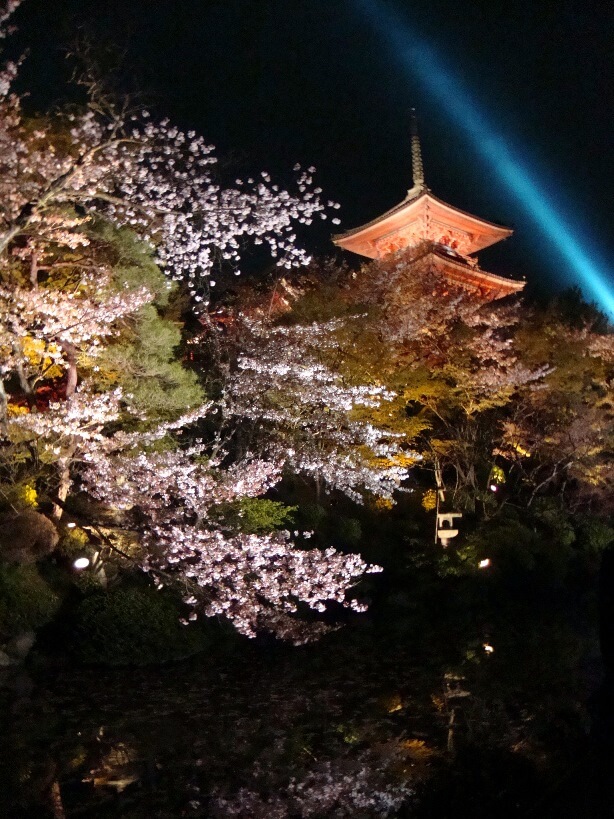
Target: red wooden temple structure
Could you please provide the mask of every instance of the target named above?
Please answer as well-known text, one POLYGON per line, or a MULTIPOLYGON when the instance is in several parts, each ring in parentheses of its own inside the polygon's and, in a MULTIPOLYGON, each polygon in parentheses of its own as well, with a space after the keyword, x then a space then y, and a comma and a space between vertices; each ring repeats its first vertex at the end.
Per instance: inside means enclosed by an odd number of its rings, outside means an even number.
POLYGON ((365 257, 376 259, 404 249, 421 248, 420 265, 427 263, 431 269, 440 273, 452 284, 465 288, 487 301, 498 299, 524 289, 524 282, 505 278, 482 270, 473 254, 511 235, 512 230, 467 213, 435 197, 425 185, 419 137, 413 118, 412 127, 412 167, 413 185, 402 202, 366 224, 333 237, 334 244, 365 257))

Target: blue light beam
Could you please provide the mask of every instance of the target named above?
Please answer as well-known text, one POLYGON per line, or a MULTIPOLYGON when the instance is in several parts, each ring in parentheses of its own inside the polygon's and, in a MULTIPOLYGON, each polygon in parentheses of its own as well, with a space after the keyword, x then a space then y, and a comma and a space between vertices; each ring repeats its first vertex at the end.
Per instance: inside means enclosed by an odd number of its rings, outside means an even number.
POLYGON ((573 227, 574 220, 548 198, 525 163, 514 152, 488 121, 487 117, 460 80, 431 46, 416 36, 400 16, 379 0, 354 0, 356 6, 380 35, 390 41, 396 56, 407 73, 416 76, 428 92, 447 112, 460 129, 466 133, 480 156, 492 167, 493 171, 531 219, 550 247, 552 243, 586 289, 610 318, 614 318, 614 294, 609 284, 606 265, 598 260, 596 251, 580 240, 573 227))

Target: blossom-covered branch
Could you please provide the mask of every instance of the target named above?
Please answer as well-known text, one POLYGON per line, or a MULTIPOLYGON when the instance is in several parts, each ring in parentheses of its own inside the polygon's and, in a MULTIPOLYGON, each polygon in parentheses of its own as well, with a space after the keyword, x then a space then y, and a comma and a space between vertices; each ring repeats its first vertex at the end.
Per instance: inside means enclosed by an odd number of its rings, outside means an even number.
POLYGON ((420 455, 405 450, 402 445, 403 437, 354 416, 362 408, 378 408, 396 396, 380 384, 348 384, 321 359, 324 347, 335 345, 336 322, 272 326, 242 317, 243 332, 236 370, 229 380, 224 411, 227 417, 250 422, 264 452, 288 465, 294 470, 325 481, 329 487, 341 490, 358 502, 362 501, 361 489, 389 499, 408 476, 407 462, 420 459, 420 455))

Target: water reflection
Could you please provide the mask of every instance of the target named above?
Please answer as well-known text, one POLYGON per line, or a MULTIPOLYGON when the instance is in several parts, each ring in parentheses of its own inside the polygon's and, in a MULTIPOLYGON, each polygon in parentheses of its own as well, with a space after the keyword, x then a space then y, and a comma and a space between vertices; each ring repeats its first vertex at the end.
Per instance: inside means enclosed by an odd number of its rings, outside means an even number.
POLYGON ((317 645, 298 649, 241 642, 167 667, 132 669, 76 669, 42 659, 4 681, 3 697, 9 718, 6 732, 11 755, 2 763, 6 805, 15 817, 94 817, 263 816, 326 816, 447 815, 448 805, 467 801, 475 815, 524 815, 565 771, 586 737, 587 721, 583 706, 589 691, 583 658, 591 644, 554 600, 517 609, 499 599, 496 607, 465 607, 459 599, 433 607, 399 594, 378 620, 358 619, 317 645), (501 813, 501 804, 516 804, 514 814, 501 813), (492 643, 498 649, 490 655, 483 648, 492 643), (354 809, 349 806, 348 788, 354 795, 354 809))

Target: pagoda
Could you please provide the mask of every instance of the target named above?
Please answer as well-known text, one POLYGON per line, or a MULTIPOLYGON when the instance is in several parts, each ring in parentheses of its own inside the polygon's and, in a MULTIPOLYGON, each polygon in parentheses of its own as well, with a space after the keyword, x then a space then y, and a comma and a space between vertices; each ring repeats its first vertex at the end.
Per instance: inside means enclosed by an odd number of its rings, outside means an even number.
POLYGON ((411 148, 413 185, 402 202, 366 224, 332 237, 337 246, 368 258, 379 259, 401 250, 415 249, 421 266, 428 265, 429 269, 441 275, 452 284, 470 291, 486 302, 498 299, 523 290, 524 282, 511 280, 482 270, 473 254, 513 234, 512 230, 467 213, 435 197, 425 184, 420 144, 415 117, 412 116, 411 148))

